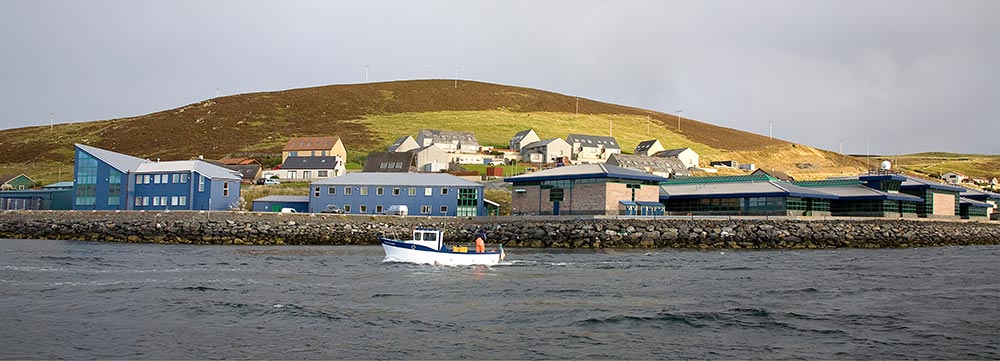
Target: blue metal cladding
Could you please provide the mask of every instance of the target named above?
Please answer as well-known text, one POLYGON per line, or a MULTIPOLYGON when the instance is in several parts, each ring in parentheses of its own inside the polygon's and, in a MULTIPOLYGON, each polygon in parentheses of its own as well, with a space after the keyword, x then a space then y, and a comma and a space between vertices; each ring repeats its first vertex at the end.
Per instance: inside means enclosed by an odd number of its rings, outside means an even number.
POLYGON ((131 202, 136 210, 228 210, 237 204, 240 194, 240 182, 235 180, 213 180, 196 172, 158 172, 156 173, 144 173, 132 176, 132 180, 135 184, 134 198, 131 202))
POLYGON ((346 214, 378 214, 380 205, 383 213, 388 211, 391 205, 406 205, 410 216, 458 216, 459 190, 472 188, 476 190, 476 205, 475 216, 486 216, 486 209, 483 200, 483 186, 468 187, 448 186, 403 186, 381 185, 330 185, 312 184, 310 190, 309 212, 317 213, 326 208, 328 204, 334 204, 344 210, 346 214), (345 194, 345 188, 350 188, 350 194, 345 194), (442 189, 447 189, 446 194, 442 194, 442 189), (363 194, 362 188, 366 188, 366 194, 363 194), (328 189, 334 188, 333 193, 328 189), (379 188, 383 188, 380 195, 379 188), (411 187, 414 191, 411 196, 411 187))
POLYGON ((76 147, 75 151, 73 199, 72 204, 72 210, 126 210, 127 201, 127 178, 125 174, 108 164, 76 147), (112 190, 109 181, 113 174, 120 177, 121 182, 117 205, 108 198, 112 190))

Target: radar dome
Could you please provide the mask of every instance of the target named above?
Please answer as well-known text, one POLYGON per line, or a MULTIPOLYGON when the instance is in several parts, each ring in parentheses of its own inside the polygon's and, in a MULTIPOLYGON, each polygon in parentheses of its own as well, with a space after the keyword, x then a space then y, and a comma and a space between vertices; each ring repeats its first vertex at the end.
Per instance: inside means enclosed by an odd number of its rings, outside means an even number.
POLYGON ((881 163, 880 169, 883 170, 890 170, 891 168, 891 162, 887 160, 886 160, 882 162, 881 163))

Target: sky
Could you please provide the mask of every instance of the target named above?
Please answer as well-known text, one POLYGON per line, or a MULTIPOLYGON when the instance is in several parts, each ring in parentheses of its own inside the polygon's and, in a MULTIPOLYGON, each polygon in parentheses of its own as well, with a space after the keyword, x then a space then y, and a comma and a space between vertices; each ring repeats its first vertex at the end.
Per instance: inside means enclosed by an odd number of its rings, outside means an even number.
POLYGON ((1000 0, 813 1, 809 0, 605 1, 568 0, 502 1, 204 1, 90 1, 0 0, 0 129, 136 116, 170 109, 222 95, 363 82, 367 65, 369 81, 455 78, 480 81, 533 88, 658 111, 761 134, 834 151, 859 154, 901 154, 928 151, 1000 154, 1000 0))

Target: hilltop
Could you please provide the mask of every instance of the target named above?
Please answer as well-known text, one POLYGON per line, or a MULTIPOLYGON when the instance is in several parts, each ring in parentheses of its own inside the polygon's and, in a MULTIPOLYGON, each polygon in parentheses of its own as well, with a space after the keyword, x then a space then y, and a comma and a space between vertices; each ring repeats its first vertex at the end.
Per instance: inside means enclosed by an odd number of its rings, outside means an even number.
POLYGON ((74 143, 81 143, 150 159, 188 159, 199 156, 214 159, 233 154, 277 154, 289 138, 297 136, 335 135, 343 138, 351 160, 358 161, 370 151, 381 150, 401 135, 415 135, 420 128, 473 131, 483 144, 505 147, 509 138, 519 130, 533 127, 542 138, 563 137, 570 133, 606 135, 611 131, 628 154, 640 140, 658 138, 667 147, 691 147, 701 154, 703 166, 712 160, 733 159, 807 178, 856 173, 864 168, 864 162, 831 152, 686 118, 678 118, 674 115, 527 88, 468 81, 436 80, 416 80, 375 83, 325 86, 270 92, 249 93, 215 98, 177 108, 135 117, 77 123, 0 130, 0 153, 6 168, 37 168, 40 173, 56 173, 45 166, 58 166, 61 174, 71 170, 74 143))

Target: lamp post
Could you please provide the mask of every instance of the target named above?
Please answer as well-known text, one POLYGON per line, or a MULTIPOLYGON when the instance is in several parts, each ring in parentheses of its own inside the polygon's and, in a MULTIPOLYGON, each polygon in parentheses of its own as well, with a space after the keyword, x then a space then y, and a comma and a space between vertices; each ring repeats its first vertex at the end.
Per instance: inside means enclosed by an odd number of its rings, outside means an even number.
POLYGON ((682 111, 683 110, 678 110, 676 111, 677 123, 677 130, 680 131, 680 114, 682 111))

